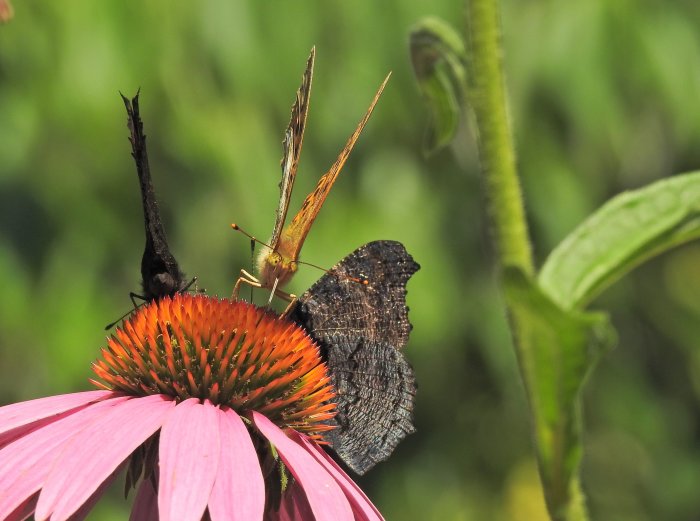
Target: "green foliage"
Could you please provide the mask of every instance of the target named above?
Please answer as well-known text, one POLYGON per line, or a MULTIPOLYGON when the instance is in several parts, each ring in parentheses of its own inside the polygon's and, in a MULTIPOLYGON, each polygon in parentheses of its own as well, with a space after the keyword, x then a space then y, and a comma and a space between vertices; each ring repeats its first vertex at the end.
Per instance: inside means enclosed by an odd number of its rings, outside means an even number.
MULTIPOLYGON (((89 365, 104 342, 104 326, 130 307, 128 291, 137 290, 143 236, 136 178, 127 140, 126 117, 118 92, 134 94, 139 85, 153 177, 170 244, 181 266, 212 294, 229 295, 238 269, 251 267, 248 241, 229 230, 234 221, 264 240, 272 228, 278 189, 282 134, 309 49, 315 44, 318 55, 309 117, 292 212, 332 162, 387 72, 393 77, 304 245, 303 260, 328 267, 359 245, 374 239, 400 239, 423 267, 407 286, 413 332, 406 352, 418 378, 417 431, 360 483, 388 519, 538 521, 546 518, 534 464, 524 396, 493 271, 493 256, 485 238, 484 203, 473 141, 461 140, 459 149, 421 157, 426 115, 411 67, 406 35, 416 22, 429 15, 452 21, 459 33, 464 15, 462 1, 402 2, 281 2, 81 0, 53 3, 14 0, 15 18, 0 27, 0 395, 1 403, 88 388, 89 365)), ((696 2, 646 3, 582 0, 570 2, 504 2, 504 44, 513 127, 536 257, 541 260, 573 229, 611 196, 700 165, 700 120, 695 109, 700 81, 700 13, 696 2)), ((598 366, 583 391, 582 411, 586 427, 582 480, 592 519, 689 521, 698 518, 700 470, 700 357, 696 346, 700 333, 700 247, 690 244, 646 263, 593 302, 609 310, 621 342, 598 366)), ((126 519, 123 493, 117 485, 111 502, 101 501, 89 519, 126 519)), ((301 268, 289 289, 300 293, 321 275, 301 268)))
POLYGON ((658 182, 645 188, 616 197, 585 221, 553 251, 536 282, 528 277, 532 269, 527 228, 522 209, 519 185, 511 158, 515 155, 506 114, 507 96, 502 89, 505 82, 502 66, 499 4, 497 0, 468 0, 470 53, 466 56, 457 34, 445 23, 431 17, 418 24, 410 39, 414 71, 433 117, 427 133, 430 152, 455 138, 456 120, 466 107, 474 110, 486 194, 490 203, 489 214, 492 235, 504 269, 503 282, 520 371, 527 392, 541 477, 549 514, 553 520, 571 521, 589 519, 579 481, 579 466, 583 451, 580 411, 580 393, 584 380, 603 351, 614 343, 615 333, 606 316, 576 311, 615 280, 646 260, 700 235, 698 174, 690 174, 658 182), (464 66, 469 59, 475 86, 468 86, 464 66))
POLYGON ((512 324, 514 336, 519 347, 518 354, 532 412, 536 444, 547 502, 555 519, 580 519, 565 510, 578 507, 572 500, 571 490, 576 480, 583 450, 581 442, 580 393, 582 385, 603 352, 614 345, 615 334, 606 315, 599 313, 586 313, 565 311, 544 294, 537 284, 517 268, 506 268, 503 275, 506 301, 513 317, 512 324))
POLYGON ((550 255, 542 268, 538 278, 540 286, 556 301, 567 309, 581 307, 613 282, 649 258, 700 236, 700 173, 693 173, 662 180, 643 188, 618 195, 610 200, 572 232, 550 255))
POLYGON ((467 75, 466 70, 466 52, 460 36, 445 22, 437 18, 427 18, 413 28, 409 36, 410 54, 418 86, 422 93, 430 111, 430 119, 427 125, 423 144, 425 155, 430 155, 450 143, 456 134, 461 119, 462 107, 466 102, 467 75))

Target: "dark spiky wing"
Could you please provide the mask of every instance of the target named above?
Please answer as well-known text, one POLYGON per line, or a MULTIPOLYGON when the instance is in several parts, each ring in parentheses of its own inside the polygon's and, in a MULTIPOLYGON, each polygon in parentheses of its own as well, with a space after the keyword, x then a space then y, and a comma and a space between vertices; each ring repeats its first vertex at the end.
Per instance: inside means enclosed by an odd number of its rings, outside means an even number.
POLYGON ((363 474, 378 462, 387 458, 402 439, 413 431, 412 412, 416 387, 412 368, 400 351, 407 342, 411 328, 405 302, 407 281, 420 268, 400 243, 393 241, 377 241, 362 246, 342 260, 300 297, 291 317, 302 325, 320 345, 337 393, 338 414, 334 420, 338 428, 326 434, 326 439, 344 462, 358 474, 363 474), (367 280, 366 286, 357 280, 367 280))
POLYGON ((170 251, 164 229, 160 217, 158 205, 152 184, 146 146, 146 136, 143 131, 143 125, 139 112, 139 93, 131 101, 122 95, 128 116, 128 127, 130 131, 130 140, 132 147, 132 155, 136 164, 142 197, 146 239, 141 266, 143 297, 147 300, 153 300, 182 291, 188 286, 185 276, 180 270, 179 265, 170 251))

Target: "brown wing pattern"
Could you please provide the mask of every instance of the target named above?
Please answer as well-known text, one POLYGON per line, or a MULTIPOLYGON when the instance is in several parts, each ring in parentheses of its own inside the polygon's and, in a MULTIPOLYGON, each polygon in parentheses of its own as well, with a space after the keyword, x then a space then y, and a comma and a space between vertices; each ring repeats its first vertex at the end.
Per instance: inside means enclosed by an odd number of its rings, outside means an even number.
POLYGON ((406 284, 419 267, 401 243, 394 241, 374 241, 359 248, 344 258, 300 297, 296 313, 303 315, 304 319, 300 321, 313 337, 323 339, 332 334, 359 335, 370 340, 385 342, 400 350, 406 345, 411 328, 406 305, 406 284), (357 283, 358 278, 367 280, 367 284, 357 283))
POLYGON ((371 115, 390 77, 390 73, 382 83, 374 97, 367 111, 355 130, 348 140, 338 157, 327 173, 322 176, 313 192, 308 195, 302 204, 301 208, 281 235, 279 245, 275 245, 278 252, 286 259, 297 260, 304 241, 329 192, 371 115))
POLYGON ((343 259, 301 296, 292 316, 319 343, 337 393, 338 415, 331 421, 337 428, 324 436, 342 460, 357 473, 363 474, 378 462, 386 459, 405 436, 413 431, 412 412, 416 388, 413 370, 401 351, 406 344, 411 329, 406 304, 406 283, 420 267, 400 243, 393 241, 376 241, 363 246, 343 259), (367 280, 368 284, 357 283, 357 279, 367 280))
POLYGON ((273 249, 277 248, 286 217, 300 157, 309 105, 315 57, 315 47, 311 49, 301 84, 296 94, 296 98, 292 108, 290 120, 283 139, 283 156, 281 160, 282 178, 279 185, 280 191, 279 205, 277 210, 276 219, 270 243, 273 249))
POLYGON ((326 362, 330 369, 332 383, 337 394, 336 398, 338 413, 329 423, 335 424, 338 428, 325 432, 324 438, 343 461, 357 474, 364 474, 379 462, 386 460, 405 437, 416 431, 413 422, 413 407, 416 390, 416 385, 412 367, 401 352, 387 344, 360 337, 337 334, 327 338, 334 348, 327 350, 326 362))

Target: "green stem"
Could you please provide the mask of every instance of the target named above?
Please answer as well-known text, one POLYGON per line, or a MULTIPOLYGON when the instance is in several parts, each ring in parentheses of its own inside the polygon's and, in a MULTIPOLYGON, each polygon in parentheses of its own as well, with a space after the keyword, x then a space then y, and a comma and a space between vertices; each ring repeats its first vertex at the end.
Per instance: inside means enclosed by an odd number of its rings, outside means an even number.
MULTIPOLYGON (((534 267, 523 202, 522 193, 516 168, 516 159, 509 118, 504 75, 498 0, 467 0, 469 29, 470 73, 472 84, 468 97, 475 115, 479 136, 479 151, 487 194, 491 224, 501 267, 517 267, 527 275, 534 276, 534 267)), ((543 454, 557 450, 535 436, 541 475, 547 494, 547 503, 551 518, 556 521, 584 521, 588 518, 578 476, 573 476, 571 481, 552 476, 552 472, 562 468, 562 462, 551 463, 543 454), (556 485, 564 485, 566 490, 558 490, 556 485)), ((527 343, 514 338, 515 349, 530 405, 533 428, 537 431, 538 406, 533 401, 532 375, 529 371, 536 353, 532 352, 527 343)), ((511 328, 515 338, 517 331, 527 331, 527 318, 511 310, 510 314, 511 328)))
POLYGON ((476 117, 479 134, 480 157, 484 173, 493 231, 501 266, 517 266, 529 275, 533 275, 534 269, 520 186, 515 165, 515 153, 509 122, 503 70, 499 11, 496 0, 467 0, 470 27, 471 73, 473 88, 470 99, 476 117))

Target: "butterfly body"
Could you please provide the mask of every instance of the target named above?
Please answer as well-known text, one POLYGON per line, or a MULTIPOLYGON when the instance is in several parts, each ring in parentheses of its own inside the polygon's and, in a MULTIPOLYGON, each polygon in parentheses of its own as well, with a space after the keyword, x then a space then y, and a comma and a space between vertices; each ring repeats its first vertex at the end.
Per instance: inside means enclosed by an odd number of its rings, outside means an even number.
POLYGON ((279 248, 275 250, 268 247, 263 247, 258 258, 258 267, 259 279, 262 286, 270 289, 276 285, 281 288, 291 279, 296 272, 298 267, 298 261, 287 254, 279 248))
POLYGON ((141 267, 143 296, 148 300, 155 300, 167 296, 172 296, 176 293, 186 290, 190 285, 190 281, 186 279, 185 274, 179 270, 177 263, 170 263, 168 258, 155 253, 145 250, 141 267))

